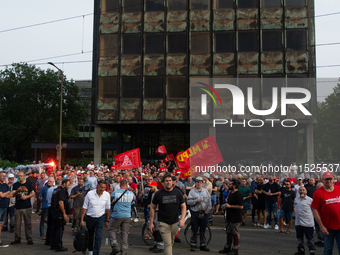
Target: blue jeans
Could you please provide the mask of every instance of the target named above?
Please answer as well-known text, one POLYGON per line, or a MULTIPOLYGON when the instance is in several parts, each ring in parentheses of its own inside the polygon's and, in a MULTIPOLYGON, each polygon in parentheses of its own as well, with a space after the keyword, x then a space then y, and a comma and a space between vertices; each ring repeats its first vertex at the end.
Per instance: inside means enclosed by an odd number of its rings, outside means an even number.
POLYGON ((149 216, 150 209, 146 207, 149 205, 143 205, 143 209, 144 217, 145 218, 149 216))
POLYGON ((336 230, 327 229, 329 233, 329 235, 324 235, 324 255, 329 255, 333 254, 334 239, 335 239, 337 244, 339 254, 340 252, 340 229, 336 230))
POLYGON ((278 204, 277 202, 273 203, 265 202, 267 217, 267 224, 271 225, 271 213, 273 213, 275 224, 276 225, 278 225, 278 219, 277 208, 278 204))
POLYGON ((86 224, 89 234, 88 251, 93 251, 93 255, 99 255, 101 245, 102 235, 104 225, 106 218, 106 214, 103 214, 102 216, 98 218, 94 218, 89 216, 86 216, 86 224))
POLYGON ((48 213, 48 208, 42 208, 41 216, 40 225, 40 236, 44 235, 44 223, 48 222, 46 220, 48 213))

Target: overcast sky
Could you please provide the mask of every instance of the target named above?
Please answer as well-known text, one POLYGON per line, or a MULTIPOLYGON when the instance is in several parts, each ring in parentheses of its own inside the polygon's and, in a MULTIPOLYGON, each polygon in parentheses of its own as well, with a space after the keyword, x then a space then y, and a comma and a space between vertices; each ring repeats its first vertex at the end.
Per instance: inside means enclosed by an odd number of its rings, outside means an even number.
MULTIPOLYGON (((64 71, 68 79, 79 80, 88 80, 92 79, 92 62, 77 62, 78 61, 92 61, 93 11, 93 0, 9 0, 11 1, 0 0, 0 15, 1 19, 0 26, 0 44, 1 48, 0 61, 0 68, 4 68, 3 65, 19 62, 27 62, 36 65, 45 70, 48 66, 40 63, 53 62, 64 71), (78 18, 21 29, 6 32, 5 30, 72 17, 83 16, 78 18), (52 58, 59 56, 67 55, 70 54, 76 54, 66 57, 52 58), (62 63, 73 61, 78 63, 62 63)), ((330 16, 320 17, 315 19, 316 25, 316 44, 335 43, 340 42, 340 34, 339 30, 340 18, 340 14, 330 16)), ((334 65, 340 65, 340 44, 338 45, 322 46, 316 47, 317 51, 317 66, 334 65)), ((340 66, 335 67, 321 68, 316 69, 318 77, 330 78, 334 78, 334 84, 331 82, 325 83, 318 87, 318 98, 319 100, 330 93, 335 85, 340 73, 340 66)), ((340 12, 340 0, 315 0, 316 4, 315 11, 317 15, 340 12)))

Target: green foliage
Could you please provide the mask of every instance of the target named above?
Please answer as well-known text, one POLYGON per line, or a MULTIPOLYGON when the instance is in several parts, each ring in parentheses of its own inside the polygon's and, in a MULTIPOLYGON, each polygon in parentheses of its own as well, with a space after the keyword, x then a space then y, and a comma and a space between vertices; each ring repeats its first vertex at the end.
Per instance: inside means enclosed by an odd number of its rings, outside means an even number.
MULTIPOLYGON (((14 159, 21 163, 30 151, 30 144, 34 141, 58 141, 59 134, 60 106, 61 78, 60 72, 54 71, 50 69, 46 71, 31 65, 24 63, 17 63, 0 72, 0 113, 1 117, 0 128, 0 151, 2 156, 7 159, 14 159)), ((77 135, 77 126, 85 120, 88 115, 85 105, 79 101, 79 89, 73 81, 67 81, 64 76, 63 85, 63 140, 73 140, 77 135)))
POLYGON ((14 168, 20 164, 13 161, 12 162, 8 160, 0 160, 0 168, 4 169, 8 167, 13 168, 14 168))
POLYGON ((315 140, 315 156, 317 160, 334 160, 339 158, 340 152, 340 145, 339 141, 340 135, 340 83, 334 88, 334 92, 326 98, 325 102, 318 102, 318 117, 318 123, 314 126, 315 140))

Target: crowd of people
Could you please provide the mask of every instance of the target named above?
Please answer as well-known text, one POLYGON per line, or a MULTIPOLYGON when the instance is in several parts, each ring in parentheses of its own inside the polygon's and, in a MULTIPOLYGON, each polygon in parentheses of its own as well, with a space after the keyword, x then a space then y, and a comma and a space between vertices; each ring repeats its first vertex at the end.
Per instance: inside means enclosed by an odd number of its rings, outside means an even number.
POLYGON ((63 169, 43 169, 38 166, 27 171, 9 171, 0 173, 0 247, 9 247, 1 241, 1 232, 15 233, 12 245, 21 243, 21 224, 23 219, 27 244, 33 245, 31 214, 37 213, 41 216, 40 225, 40 237, 50 249, 59 252, 66 251, 62 241, 65 223, 71 222, 73 236, 82 227, 86 225, 89 234, 88 255, 96 255, 100 252, 103 228, 108 228, 109 240, 112 250, 111 254, 126 253, 128 246, 128 237, 130 222, 139 222, 143 217, 149 219, 149 236, 153 235, 156 244, 149 249, 156 253, 172 254, 173 243, 180 240, 176 238, 177 229, 185 226, 184 218, 189 207, 191 214, 191 229, 190 250, 194 252, 198 248, 202 251, 210 252, 205 235, 207 225, 213 225, 213 215, 224 214, 225 221, 226 243, 220 253, 232 255, 238 254, 240 243, 240 230, 246 223, 248 210, 251 214, 252 226, 267 229, 273 228, 277 234, 290 233, 294 217, 297 242, 297 255, 305 254, 304 237, 310 254, 315 254, 316 247, 323 247, 325 254, 332 254, 335 239, 339 250, 340 246, 340 178, 333 176, 332 172, 325 171, 319 175, 299 174, 294 169, 288 173, 265 174, 257 173, 248 176, 242 173, 207 173, 182 179, 181 174, 176 167, 169 171, 169 164, 161 161, 158 166, 148 164, 136 169, 117 170, 114 161, 112 166, 95 166, 92 162, 85 167, 74 167, 66 165, 63 169), (121 234, 121 242, 117 241, 117 234, 121 234), (138 212, 137 207, 141 207, 143 216, 138 212), (314 242, 314 229, 317 237, 317 242, 314 242))

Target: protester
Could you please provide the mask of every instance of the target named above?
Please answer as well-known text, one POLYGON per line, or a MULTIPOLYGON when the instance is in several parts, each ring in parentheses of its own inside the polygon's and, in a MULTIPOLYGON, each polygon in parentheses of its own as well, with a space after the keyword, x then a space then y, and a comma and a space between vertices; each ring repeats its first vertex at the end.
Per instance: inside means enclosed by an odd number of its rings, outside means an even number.
MULTIPOLYGON (((8 231, 8 221, 9 223, 10 229, 10 233, 14 233, 15 219, 14 208, 15 210, 15 196, 14 198, 11 194, 8 207, 7 212, 2 230, 3 232, 8 231)), ((14 181, 14 176, 11 172, 8 176, 8 182, 7 184, 9 188, 12 194, 14 181)))
MULTIPOLYGON (((29 177, 26 178, 26 182, 27 181, 33 186, 35 193, 36 191, 36 187, 37 189, 36 184, 38 179, 37 175, 37 171, 33 169, 32 169, 31 173, 30 171, 29 177)), ((32 214, 34 214, 35 213, 33 209, 33 208, 35 201, 35 196, 31 196, 33 197, 30 197, 31 202, 32 214)))
POLYGON ((6 173, 2 171, 1 173, 0 171, 0 247, 7 247, 9 246, 1 242, 1 231, 4 224, 5 219, 7 215, 7 209, 9 205, 11 194, 9 186, 5 183, 6 177, 6 173))
POLYGON ((294 202, 295 208, 295 224, 296 234, 298 241, 298 252, 294 255, 304 255, 305 253, 303 235, 305 235, 307 240, 307 245, 309 249, 309 254, 314 255, 316 250, 314 244, 314 235, 313 237, 314 229, 314 225, 313 212, 310 210, 313 199, 307 196, 307 191, 305 187, 301 186, 299 189, 299 197, 295 198, 294 202))
POLYGON ((48 208, 47 193, 48 189, 52 187, 54 184, 54 179, 53 177, 49 177, 47 181, 47 184, 40 190, 38 199, 41 201, 42 209, 41 213, 40 226, 40 238, 41 240, 45 240, 46 238, 44 234, 44 223, 46 222, 48 214, 48 208))
POLYGON ((315 191, 313 197, 313 201, 311 207, 313 211, 315 219, 320 227, 320 229, 324 235, 324 255, 328 255, 333 254, 333 250, 334 240, 335 239, 337 243, 338 251, 340 251, 340 191, 340 186, 334 186, 334 178, 332 172, 325 172, 322 176, 323 187, 321 187, 315 191))
MULTIPOLYGON (((128 177, 128 187, 129 191, 132 191, 135 195, 135 199, 131 204, 131 210, 134 212, 135 216, 134 222, 138 222, 139 221, 139 217, 137 207, 137 203, 136 199, 138 192, 138 188, 136 184, 133 181, 132 177, 128 177)), ((132 215, 131 216, 132 218, 132 215)))
MULTIPOLYGON (((319 225, 315 219, 315 216, 314 218, 315 230, 317 237, 318 241, 314 243, 316 244, 315 245, 319 246, 320 247, 324 247, 324 236, 321 230, 319 225)), ((316 185, 316 190, 322 187, 323 187, 323 183, 322 182, 318 182, 316 185)), ((313 215, 314 217, 314 214, 313 215)))
POLYGON ((43 171, 41 174, 40 172, 40 178, 37 179, 36 184, 36 194, 37 202, 36 213, 39 213, 39 211, 42 205, 42 201, 38 198, 42 196, 40 196, 40 193, 42 189, 45 185, 48 180, 46 179, 45 174, 43 171))
POLYGON ((172 183, 172 179, 170 174, 166 172, 163 177, 162 181, 164 188, 156 193, 152 201, 150 213, 150 223, 149 227, 151 235, 155 229, 153 223, 155 214, 156 206, 159 205, 158 216, 159 229, 161 233, 164 244, 164 251, 165 255, 172 255, 172 247, 178 227, 178 223, 180 228, 184 228, 184 220, 186 213, 186 206, 184 201, 183 194, 178 190, 174 189, 172 183), (181 208, 181 218, 182 219, 178 220, 178 209, 181 208))
POLYGON ((52 216, 51 239, 51 245, 50 249, 53 250, 53 249, 57 252, 61 252, 69 250, 63 246, 62 239, 64 227, 69 220, 67 215, 69 214, 69 207, 68 200, 69 198, 67 190, 71 182, 67 179, 62 180, 61 186, 53 190, 51 201, 52 216))
POLYGON ((247 213, 249 205, 249 199, 252 197, 251 190, 247 185, 247 181, 248 180, 244 179, 241 181, 241 185, 238 188, 238 190, 242 193, 243 197, 243 212, 242 210, 243 216, 242 225, 240 226, 245 226, 245 222, 247 217, 247 213))
POLYGON ((84 226, 84 218, 86 214, 86 224, 89 234, 89 240, 88 245, 89 255, 99 255, 101 244, 103 227, 107 228, 109 223, 110 215, 110 194, 105 191, 106 185, 107 184, 105 180, 98 181, 98 186, 96 190, 89 191, 86 196, 84 201, 82 213, 81 218, 80 226, 84 226))
POLYGON ((20 172, 18 175, 19 181, 14 184, 12 193, 15 198, 16 196, 15 213, 15 240, 11 243, 12 245, 21 243, 21 223, 23 217, 25 225, 25 232, 27 243, 28 244, 33 246, 32 232, 31 213, 32 215, 31 199, 35 194, 34 188, 31 183, 26 181, 24 172, 20 172))
POLYGON ((279 206, 280 210, 279 221, 279 229, 276 233, 283 233, 283 221, 287 214, 288 220, 288 227, 286 233, 289 234, 292 225, 292 221, 294 208, 294 201, 296 197, 295 191, 291 189, 291 182, 287 180, 284 182, 284 186, 286 188, 282 190, 279 199, 279 206))
POLYGON ((52 233, 51 235, 52 228, 52 220, 53 222, 52 216, 52 212, 51 201, 53 192, 56 188, 60 187, 62 183, 62 179, 58 179, 56 182, 56 186, 53 186, 48 189, 46 197, 48 210, 47 219, 47 226, 46 237, 44 245, 48 246, 52 245, 51 244, 52 233))
POLYGON ((263 226, 266 229, 271 228, 271 214, 273 213, 275 224, 274 230, 278 230, 279 229, 278 222, 278 216, 277 212, 278 202, 278 197, 281 193, 280 190, 280 186, 275 182, 272 174, 269 174, 269 182, 265 184, 265 185, 262 192, 266 195, 265 198, 265 204, 267 216, 267 224, 263 226))
MULTIPOLYGON (((151 202, 151 197, 152 195, 151 190, 152 186, 150 184, 154 182, 152 176, 148 176, 147 178, 147 182, 145 186, 144 185, 144 190, 142 192, 143 209, 144 217, 145 218, 149 216, 150 206, 149 206, 151 202)), ((157 183, 156 184, 157 186, 157 183)))
POLYGON ((120 189, 115 191, 111 195, 111 197, 115 203, 109 224, 108 232, 112 251, 110 255, 114 255, 120 252, 123 254, 127 252, 128 246, 128 236, 129 228, 131 217, 131 203, 136 199, 135 194, 127 189, 127 180, 120 180, 120 189), (121 239, 120 250, 118 246, 117 235, 117 231, 121 230, 121 239))
POLYGON ((195 251, 197 243, 197 235, 199 229, 200 231, 199 235, 200 237, 200 251, 211 251, 207 247, 205 233, 208 222, 208 215, 212 207, 211 198, 209 193, 203 186, 203 177, 197 177, 195 181, 195 188, 190 191, 188 196, 187 203, 190 207, 191 215, 191 230, 192 232, 190 242, 191 247, 191 251, 195 251))
POLYGON ((220 253, 226 253, 229 255, 238 255, 239 246, 240 238, 239 228, 242 221, 242 217, 243 203, 244 202, 242 193, 239 190, 238 192, 239 182, 237 179, 232 179, 229 183, 229 187, 230 193, 228 197, 227 202, 225 205, 226 211, 227 209, 226 216, 226 229, 227 241, 223 249, 218 252, 220 253))
POLYGON ((70 199, 73 199, 73 215, 72 228, 73 234, 74 236, 77 231, 80 223, 82 210, 83 205, 86 194, 85 188, 83 186, 84 181, 83 178, 79 178, 78 181, 78 185, 73 188, 71 192, 70 199))

